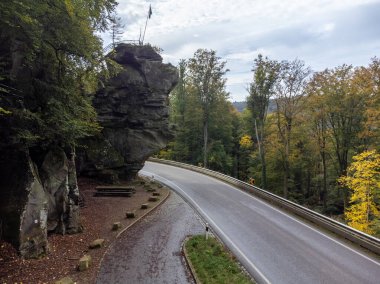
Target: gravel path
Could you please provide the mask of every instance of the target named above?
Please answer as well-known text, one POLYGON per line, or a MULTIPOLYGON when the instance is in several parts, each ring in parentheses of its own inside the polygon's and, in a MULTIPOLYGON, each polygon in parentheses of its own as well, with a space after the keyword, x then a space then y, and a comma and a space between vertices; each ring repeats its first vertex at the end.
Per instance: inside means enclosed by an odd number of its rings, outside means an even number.
POLYGON ((204 229, 200 222, 198 217, 190 206, 186 203, 175 193, 171 191, 171 195, 166 202, 155 211, 123 234, 113 245, 109 250, 103 260, 97 280, 96 284, 112 283, 193 283, 193 280, 186 266, 181 251, 181 245, 186 236, 202 233, 204 229))

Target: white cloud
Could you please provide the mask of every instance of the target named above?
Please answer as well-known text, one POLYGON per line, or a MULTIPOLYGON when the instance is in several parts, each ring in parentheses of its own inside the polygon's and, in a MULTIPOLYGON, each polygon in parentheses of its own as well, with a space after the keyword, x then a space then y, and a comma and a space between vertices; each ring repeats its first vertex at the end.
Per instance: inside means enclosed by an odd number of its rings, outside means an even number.
POLYGON ((380 11, 380 0, 287 0, 179 0, 120 0, 118 12, 126 24, 125 39, 138 39, 140 30, 144 26, 149 6, 152 5, 153 14, 148 24, 145 40, 164 49, 163 56, 164 60, 176 64, 180 58, 190 58, 198 48, 214 49, 223 60, 227 60, 227 67, 231 70, 228 74, 228 87, 233 99, 244 99, 246 95, 245 88, 251 77, 251 71, 254 58, 260 53, 278 60, 300 58, 317 70, 336 66, 342 63, 365 64, 380 50, 379 40, 378 15, 380 11))

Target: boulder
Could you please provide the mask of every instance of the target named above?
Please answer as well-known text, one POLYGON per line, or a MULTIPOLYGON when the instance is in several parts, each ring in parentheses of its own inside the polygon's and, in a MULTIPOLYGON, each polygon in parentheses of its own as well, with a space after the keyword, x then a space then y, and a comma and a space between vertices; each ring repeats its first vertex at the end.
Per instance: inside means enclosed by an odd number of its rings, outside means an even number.
POLYGON ((0 220, 2 224, 3 238, 13 244, 18 250, 21 256, 25 258, 36 258, 46 253, 48 249, 47 232, 70 233, 80 232, 82 228, 80 223, 79 212, 79 192, 77 184, 75 166, 75 155, 70 152, 68 156, 62 148, 55 147, 48 151, 33 153, 39 157, 37 164, 33 162, 29 150, 13 147, 0 149, 0 170, 2 178, 0 180, 0 220))
POLYGON ((62 149, 57 147, 49 151, 45 157, 42 165, 41 176, 43 181, 43 185, 48 195, 48 206, 49 210, 48 215, 48 231, 54 231, 65 234, 65 228, 63 220, 66 211, 66 205, 68 201, 68 162, 65 153, 62 149))
POLYGON ((0 218, 2 225, 3 238, 13 244, 18 250, 21 256, 25 258, 37 258, 44 254, 48 251, 47 232, 48 199, 41 182, 36 165, 32 161, 27 150, 11 148, 9 149, 3 148, 0 154, 0 170, 2 178, 0 180, 0 218))
POLYGON ((43 185, 48 197, 48 206, 49 210, 48 215, 48 231, 52 231, 63 234, 68 233, 76 233, 81 231, 82 229, 79 216, 79 190, 77 184, 75 161, 75 153, 70 151, 68 156, 63 149, 58 147, 54 147, 46 155, 41 168, 41 176, 43 181, 43 185))
POLYGON ((103 129, 100 136, 87 141, 88 148, 80 157, 80 172, 85 175, 96 176, 101 176, 109 182, 115 182, 117 178, 133 179, 141 168, 148 157, 165 147, 172 135, 169 128, 168 113, 168 95, 178 81, 177 69, 172 65, 162 63, 162 57, 149 45, 141 46, 125 44, 119 44, 109 56, 122 67, 122 71, 106 82, 95 96, 93 104, 98 114, 98 120, 103 129))

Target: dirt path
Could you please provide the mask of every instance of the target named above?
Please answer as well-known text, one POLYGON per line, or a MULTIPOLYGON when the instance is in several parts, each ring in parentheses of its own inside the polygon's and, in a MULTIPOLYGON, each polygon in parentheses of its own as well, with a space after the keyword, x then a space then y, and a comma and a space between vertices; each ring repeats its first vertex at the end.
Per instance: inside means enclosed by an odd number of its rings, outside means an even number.
POLYGON ((112 283, 193 283, 193 280, 186 266, 181 251, 181 245, 186 236, 201 233, 205 230, 204 229, 192 208, 179 197, 176 193, 172 192, 167 201, 152 214, 128 230, 112 245, 104 258, 98 275, 97 284, 112 283))

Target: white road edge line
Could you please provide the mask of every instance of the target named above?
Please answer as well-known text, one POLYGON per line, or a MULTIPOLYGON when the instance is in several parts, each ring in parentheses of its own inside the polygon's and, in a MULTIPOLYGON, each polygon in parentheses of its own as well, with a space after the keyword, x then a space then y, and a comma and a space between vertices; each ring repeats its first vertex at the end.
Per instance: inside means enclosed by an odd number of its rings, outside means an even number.
POLYGON ((289 218, 294 221, 302 225, 332 241, 337 244, 342 246, 347 249, 368 260, 379 266, 380 266, 380 263, 373 259, 365 255, 346 245, 323 233, 295 218, 270 205, 255 196, 249 194, 245 192, 244 191, 232 186, 229 184, 224 182, 217 179, 215 179, 227 185, 231 188, 235 190, 239 191, 248 196, 252 198, 266 206, 289 218))
MULTIPOLYGON (((214 177, 209 176, 205 175, 216 180, 217 181, 226 185, 231 188, 244 194, 254 199, 268 207, 271 208, 281 214, 302 225, 319 234, 339 245, 345 248, 366 259, 370 261, 378 266, 380 266, 379 262, 361 253, 352 248, 351 248, 340 242, 321 232, 306 224, 287 214, 278 209, 273 206, 254 196, 249 194, 248 193, 229 184, 214 177)), ((204 175, 204 174, 196 172, 196 173, 204 175)), ((187 169, 180 168, 180 169, 187 170, 187 169)), ((180 167, 175 167, 178 168, 180 167)))
POLYGON ((240 253, 240 254, 245 260, 253 269, 264 282, 269 284, 271 283, 258 269, 248 258, 232 241, 220 228, 212 219, 212 218, 203 211, 198 205, 183 189, 173 182, 159 175, 143 170, 141 170, 140 173, 146 173, 145 177, 146 176, 150 176, 154 175, 155 178, 158 177, 163 180, 165 184, 167 184, 174 189, 175 188, 181 192, 180 194, 185 196, 189 201, 191 201, 196 208, 203 216, 207 218, 212 227, 217 229, 223 236, 234 248, 234 249, 240 253))

